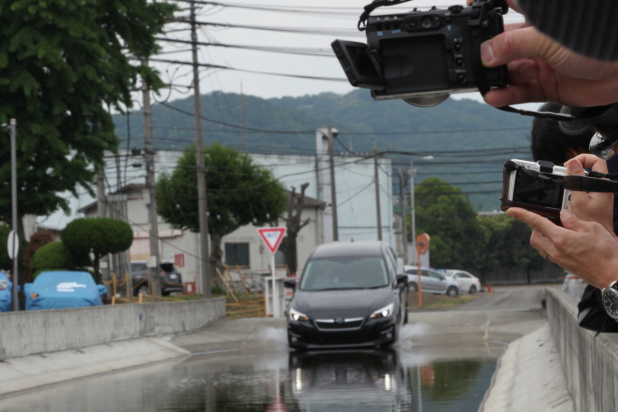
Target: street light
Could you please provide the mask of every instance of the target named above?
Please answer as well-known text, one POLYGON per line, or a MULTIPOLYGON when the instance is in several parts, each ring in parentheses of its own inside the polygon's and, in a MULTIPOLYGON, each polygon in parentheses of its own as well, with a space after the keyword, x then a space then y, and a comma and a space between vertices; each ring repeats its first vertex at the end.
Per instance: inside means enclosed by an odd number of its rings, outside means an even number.
MULTIPOLYGON (((411 231, 413 247, 412 250, 415 255, 416 249, 416 238, 415 215, 415 211, 414 188, 414 178, 416 174, 416 170, 413 165, 413 159, 410 162, 410 168, 408 172, 410 178, 411 192, 411 231)), ((419 158, 421 160, 430 160, 435 157, 431 155, 430 155, 419 158)), ((420 267, 421 266, 420 262, 416 262, 416 266, 420 267)))

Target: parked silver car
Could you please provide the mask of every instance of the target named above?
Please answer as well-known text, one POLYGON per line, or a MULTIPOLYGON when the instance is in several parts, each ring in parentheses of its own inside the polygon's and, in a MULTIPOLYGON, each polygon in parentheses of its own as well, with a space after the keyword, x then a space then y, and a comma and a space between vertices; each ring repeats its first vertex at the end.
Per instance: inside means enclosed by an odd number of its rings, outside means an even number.
MULTIPOLYGON (((428 292, 438 294, 445 294, 451 297, 455 297, 460 294, 460 289, 459 284, 455 281, 446 277, 435 269, 429 268, 421 267, 421 292, 428 292)), ((405 266, 405 272, 408 276, 408 286, 410 292, 415 292, 419 289, 418 284, 418 268, 415 266, 405 266)))
POLYGON ((460 270, 448 269, 444 271, 445 276, 454 280, 458 282, 461 290, 465 293, 473 294, 481 290, 481 286, 480 279, 468 272, 460 270))

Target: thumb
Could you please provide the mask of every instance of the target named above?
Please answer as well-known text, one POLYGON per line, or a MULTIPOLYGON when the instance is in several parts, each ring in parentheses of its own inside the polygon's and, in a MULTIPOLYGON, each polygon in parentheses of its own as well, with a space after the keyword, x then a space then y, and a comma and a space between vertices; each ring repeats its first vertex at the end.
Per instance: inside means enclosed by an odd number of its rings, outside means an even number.
POLYGON ((568 175, 577 175, 584 176, 585 172, 582 163, 577 159, 571 159, 565 163, 565 165, 567 169, 568 175))
POLYGON ((577 231, 577 228, 583 221, 566 209, 563 209, 560 214, 560 217, 563 227, 570 230, 577 231))
POLYGON ((481 44, 481 57, 483 65, 487 67, 494 67, 506 64, 517 59, 539 57, 548 58, 560 45, 538 31, 532 27, 528 27, 506 31, 495 37, 481 44))

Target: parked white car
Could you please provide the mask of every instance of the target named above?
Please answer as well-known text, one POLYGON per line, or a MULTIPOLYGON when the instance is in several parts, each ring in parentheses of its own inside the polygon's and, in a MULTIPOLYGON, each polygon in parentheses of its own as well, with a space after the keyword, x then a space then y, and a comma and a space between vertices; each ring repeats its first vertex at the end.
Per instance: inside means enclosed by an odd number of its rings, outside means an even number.
MULTIPOLYGON (((445 294, 450 297, 456 297, 460 292, 460 288, 458 283, 435 270, 436 269, 421 267, 421 291, 439 294, 445 294)), ((418 268, 415 266, 405 266, 405 272, 408 276, 408 289, 410 292, 414 292, 418 291, 418 268)))
POLYGON ((459 284, 461 292, 473 294, 481 290, 481 286, 480 279, 468 272, 460 270, 448 269, 444 271, 444 275, 449 278, 455 280, 459 284))

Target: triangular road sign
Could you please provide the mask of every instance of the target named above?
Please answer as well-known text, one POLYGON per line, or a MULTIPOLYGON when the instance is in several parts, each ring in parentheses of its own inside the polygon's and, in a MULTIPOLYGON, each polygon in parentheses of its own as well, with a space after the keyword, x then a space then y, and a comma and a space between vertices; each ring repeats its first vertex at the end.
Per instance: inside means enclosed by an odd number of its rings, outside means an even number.
POLYGON ((275 254, 278 249, 281 242, 284 236, 286 231, 286 227, 273 227, 269 228, 258 228, 257 230, 259 234, 271 252, 271 253, 275 254))

